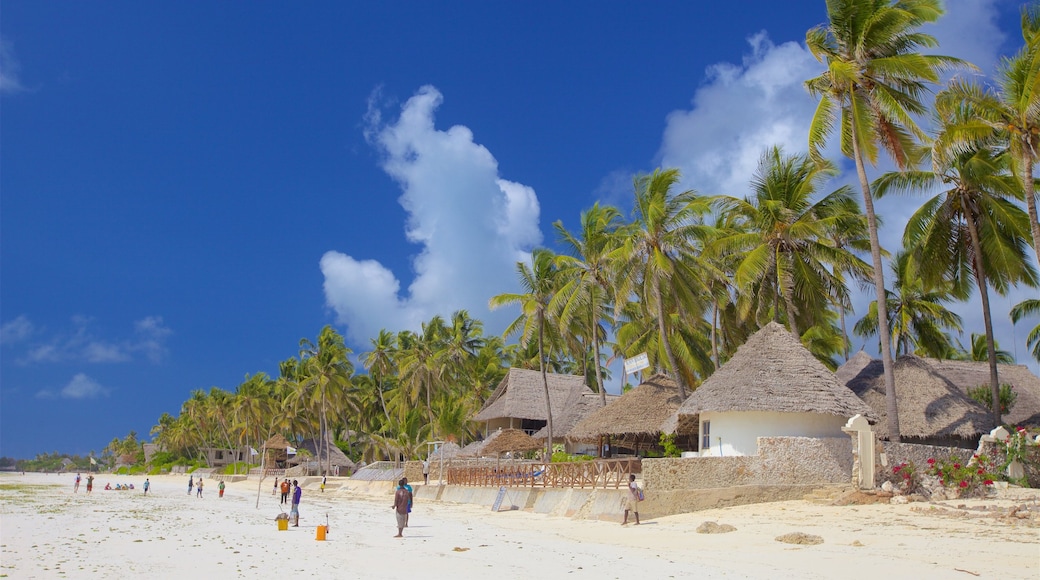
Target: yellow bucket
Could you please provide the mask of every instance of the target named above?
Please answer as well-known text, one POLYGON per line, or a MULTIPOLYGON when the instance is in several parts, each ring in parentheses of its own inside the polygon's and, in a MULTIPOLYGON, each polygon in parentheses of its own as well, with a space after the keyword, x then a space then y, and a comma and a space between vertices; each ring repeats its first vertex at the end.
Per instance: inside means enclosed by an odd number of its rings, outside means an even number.
POLYGON ((316 536, 316 540, 321 541, 326 541, 327 526, 319 525, 317 528, 316 536))
POLYGON ((288 520, 284 519, 278 519, 277 522, 278 530, 281 531, 287 531, 288 527, 288 520))

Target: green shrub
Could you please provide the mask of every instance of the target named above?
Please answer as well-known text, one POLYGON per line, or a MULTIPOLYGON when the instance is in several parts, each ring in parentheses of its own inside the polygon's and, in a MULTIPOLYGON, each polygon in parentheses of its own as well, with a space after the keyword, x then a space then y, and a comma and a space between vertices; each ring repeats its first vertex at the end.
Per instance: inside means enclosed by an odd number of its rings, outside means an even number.
MULTIPOLYGON (((1012 384, 1002 383, 999 389, 999 398, 1001 410, 1001 414, 1007 414, 1014 405, 1017 399, 1017 395, 1012 384)), ((990 385, 979 385, 979 386, 968 388, 967 393, 970 398, 983 405, 988 409, 992 408, 992 390, 990 385)))

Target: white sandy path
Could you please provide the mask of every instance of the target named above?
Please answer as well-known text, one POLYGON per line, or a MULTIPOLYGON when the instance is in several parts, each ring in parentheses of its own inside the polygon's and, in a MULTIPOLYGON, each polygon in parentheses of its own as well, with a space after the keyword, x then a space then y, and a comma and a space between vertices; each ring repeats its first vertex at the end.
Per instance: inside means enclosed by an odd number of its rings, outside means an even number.
POLYGON ((105 481, 142 483, 143 477, 101 476, 92 496, 72 493, 71 475, 0 475, 0 574, 13 578, 182 578, 200 575, 221 578, 264 578, 320 574, 364 578, 621 578, 641 580, 651 578, 976 578, 1040 578, 1040 531, 1035 525, 1005 519, 957 517, 923 512, 927 504, 826 507, 798 501, 746 506, 653 519, 638 527, 517 512, 491 513, 488 507, 417 502, 404 540, 391 538, 396 531, 389 498, 353 497, 341 492, 304 489, 301 526, 279 533, 273 519, 282 509, 266 481, 256 509, 256 481, 231 484, 223 500, 217 497, 215 481, 207 480, 204 499, 187 495, 186 477, 154 477, 148 498, 138 489, 130 492, 102 491, 105 481), (824 545, 796 546, 775 542, 775 536, 796 530, 823 536, 824 545), (696 526, 708 520, 734 525, 737 532, 713 535, 695 533, 696 526), (332 528, 326 542, 315 541, 315 526, 324 522, 326 512, 332 528))

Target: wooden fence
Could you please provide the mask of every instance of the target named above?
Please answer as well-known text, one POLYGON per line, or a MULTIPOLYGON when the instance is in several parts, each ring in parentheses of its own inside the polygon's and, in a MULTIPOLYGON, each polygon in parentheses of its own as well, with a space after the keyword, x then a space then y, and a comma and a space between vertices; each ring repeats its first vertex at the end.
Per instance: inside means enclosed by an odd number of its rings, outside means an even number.
POLYGON ((617 489, 627 485, 630 474, 641 472, 641 461, 637 458, 626 458, 546 464, 529 462, 511 462, 503 464, 453 466, 446 469, 446 483, 453 485, 497 487, 501 486, 514 487, 573 488, 610 488, 617 489))

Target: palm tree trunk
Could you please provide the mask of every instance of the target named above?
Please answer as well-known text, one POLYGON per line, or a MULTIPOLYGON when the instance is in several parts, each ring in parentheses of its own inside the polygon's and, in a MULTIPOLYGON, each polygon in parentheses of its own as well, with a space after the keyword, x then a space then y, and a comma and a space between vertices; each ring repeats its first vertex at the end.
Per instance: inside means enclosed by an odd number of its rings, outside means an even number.
POLYGON ((889 327, 886 290, 884 284, 883 267, 876 215, 859 145, 855 121, 850 126, 854 160, 863 195, 865 213, 867 218, 872 260, 874 284, 877 298, 878 323, 885 382, 886 402, 886 412, 890 441, 896 442, 901 441, 891 345, 891 336, 889 327))
POLYGON ((712 325, 711 332, 712 354, 713 363, 716 370, 721 366, 720 361, 718 345, 718 321, 719 317, 718 310, 718 301, 713 299, 712 325))
POLYGON ((595 317, 596 307, 595 292, 593 292, 591 300, 590 317, 592 320, 590 325, 593 341, 593 352, 596 380, 600 395, 602 406, 607 406, 605 388, 603 383, 600 359, 600 343, 598 333, 598 325, 595 317))
POLYGON ((669 341, 665 321, 666 313, 664 312, 660 275, 655 272, 655 296, 658 315, 658 324, 661 343, 665 350, 666 356, 672 372, 672 376, 678 385, 680 398, 683 402, 687 397, 687 393, 669 341))
POLYGON ((843 354, 846 362, 848 361, 850 353, 850 343, 846 327, 846 318, 844 305, 838 305, 839 312, 840 328, 841 328, 843 345, 843 354))
MULTIPOLYGON (((798 326, 796 318, 797 309, 795 305, 793 297, 794 289, 794 281, 788 264, 784 272, 781 276, 781 280, 783 289, 783 297, 786 307, 789 329, 800 341, 801 339, 801 333, 798 326)), ((792 259, 790 256, 786 256, 785 261, 792 259)))
POLYGON ((1040 219, 1038 219, 1037 201, 1033 178, 1033 160, 1031 149, 1027 146, 1023 144, 1022 160, 1021 164, 1023 168, 1022 182, 1025 195, 1028 214, 1030 219, 1032 239, 1035 252, 1039 264, 1040 262, 1040 219))
POLYGON ((999 397, 999 382, 996 353, 986 275, 981 256, 981 246, 973 215, 969 214, 967 224, 973 249, 973 256, 972 265, 979 290, 982 303, 988 353, 988 361, 990 373, 990 382, 992 397, 991 411, 993 418, 994 426, 999 426, 1001 422, 1001 407, 999 397))
POLYGON ((553 421, 551 405, 551 401, 546 372, 543 346, 544 334, 544 321, 540 315, 539 320, 538 353, 539 353, 539 365, 542 376, 547 418, 547 449, 546 462, 551 462, 552 458, 553 434, 553 421))

